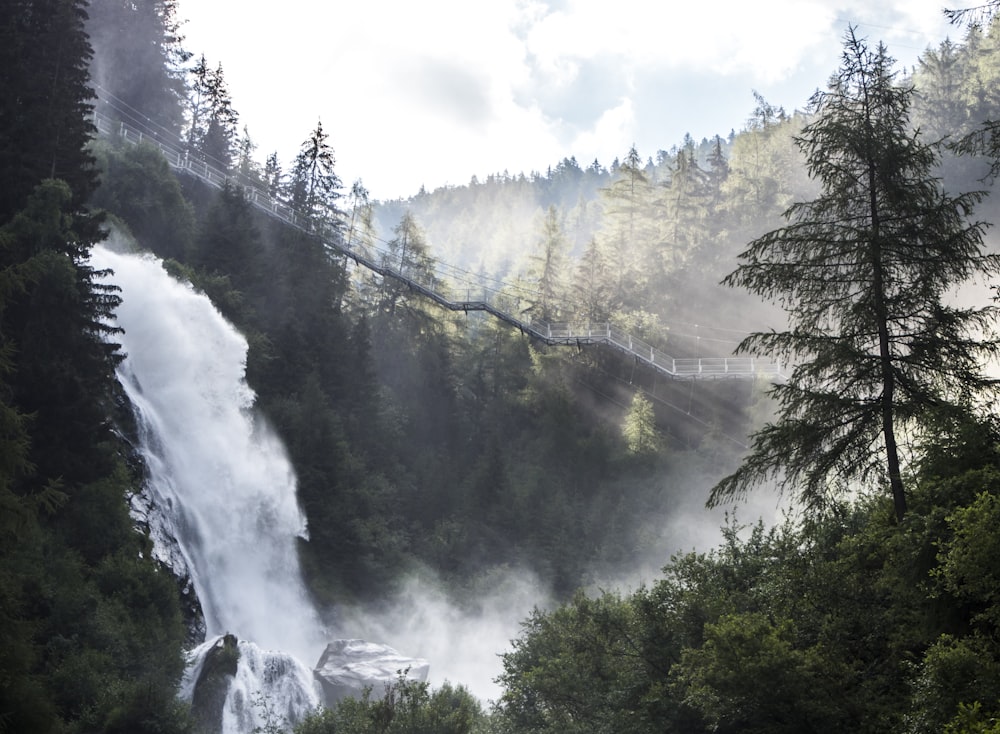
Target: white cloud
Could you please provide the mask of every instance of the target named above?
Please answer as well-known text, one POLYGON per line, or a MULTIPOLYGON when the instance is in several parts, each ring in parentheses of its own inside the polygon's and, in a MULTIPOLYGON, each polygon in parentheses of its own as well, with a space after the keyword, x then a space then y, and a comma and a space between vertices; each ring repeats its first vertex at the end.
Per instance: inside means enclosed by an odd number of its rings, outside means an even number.
POLYGON ((636 124, 632 99, 625 98, 616 107, 606 110, 597 121, 593 128, 584 131, 577 135, 569 149, 577 151, 578 161, 584 168, 596 159, 607 167, 616 157, 621 159, 635 140, 636 124))
POLYGON ((187 47, 224 64, 236 107, 264 155, 274 149, 287 162, 320 116, 336 151, 340 174, 347 184, 362 176, 375 197, 406 196, 424 184, 431 188, 506 169, 514 173, 541 170, 571 154, 588 161, 595 152, 605 165, 635 142, 642 152, 671 147, 688 130, 698 137, 739 127, 749 110, 752 88, 792 110, 837 67, 841 39, 848 22, 860 23, 861 34, 886 40, 893 54, 910 64, 918 51, 947 34, 937 0, 895 0, 890 4, 858 0, 719 0, 712 4, 626 0, 490 0, 474 3, 463 0, 370 0, 364 3, 321 4, 306 0, 227 2, 223 0, 180 0, 179 15, 189 18, 187 47), (675 94, 689 95, 674 102, 678 112, 665 118, 647 96, 656 77, 675 94), (686 80, 711 81, 711 98, 686 80), (698 117, 686 123, 680 116, 683 109, 697 109, 698 117))
POLYGON ((611 4, 603 0, 571 0, 566 7, 548 14, 534 26, 528 40, 529 50, 540 59, 542 69, 564 79, 571 74, 575 60, 604 55, 615 57, 629 65, 653 65, 671 69, 696 69, 726 74, 749 69, 760 78, 776 78, 794 67, 803 50, 817 42, 832 20, 832 12, 821 3, 796 0, 779 0, 766 3, 728 2, 714 3, 710 12, 698 3, 668 3, 650 4, 641 0, 625 0, 611 4))

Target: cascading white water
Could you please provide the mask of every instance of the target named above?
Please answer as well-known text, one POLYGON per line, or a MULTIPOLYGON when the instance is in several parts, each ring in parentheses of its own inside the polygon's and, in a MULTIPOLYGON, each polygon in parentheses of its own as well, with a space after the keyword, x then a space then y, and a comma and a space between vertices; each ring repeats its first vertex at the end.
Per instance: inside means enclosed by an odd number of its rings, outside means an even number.
POLYGON ((311 661, 325 646, 322 628, 304 587, 296 553, 296 538, 306 534, 305 520, 296 500, 296 478, 280 442, 253 411, 254 394, 244 381, 247 343, 202 294, 170 277, 156 258, 122 253, 97 245, 91 255, 92 267, 114 271, 111 281, 122 289, 117 323, 125 332, 117 337, 127 355, 118 376, 136 410, 155 503, 172 527, 202 606, 209 640, 195 655, 209 648, 213 638, 228 632, 240 638, 241 665, 226 705, 225 732, 246 732, 259 725, 246 698, 258 691, 284 698, 271 702, 294 713, 319 705, 319 692, 308 668, 288 656, 311 661), (273 683, 278 668, 292 670, 301 690, 290 692, 273 683))

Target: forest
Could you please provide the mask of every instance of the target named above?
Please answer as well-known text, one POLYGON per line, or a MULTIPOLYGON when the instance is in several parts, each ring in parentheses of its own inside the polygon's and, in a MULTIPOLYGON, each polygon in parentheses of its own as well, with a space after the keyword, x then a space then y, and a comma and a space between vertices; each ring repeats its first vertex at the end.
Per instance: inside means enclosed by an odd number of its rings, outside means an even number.
POLYGON ((963 39, 927 49, 909 75, 895 69, 890 50, 845 28, 842 60, 805 110, 789 113, 758 95, 741 130, 584 165, 569 157, 541 172, 501 173, 391 201, 371 201, 362 182, 341 182, 328 133, 306 122, 295 160, 261 159, 228 91, 222 62, 186 50, 176 0, 11 0, 0 7, 0 171, 0 696, 0 732, 212 732, 177 692, 198 620, 129 508, 144 480, 132 412, 116 379, 118 289, 87 262, 90 249, 114 232, 164 260, 171 273, 204 293, 248 341, 247 380, 289 454, 310 533, 297 545, 309 594, 329 618, 378 605, 416 576, 472 609, 501 573, 535 577, 554 602, 529 612, 501 659, 500 698, 481 702, 458 679, 437 687, 407 679, 292 724, 269 712, 263 731, 344 732, 1000 732, 1000 424, 988 362, 996 357, 995 300, 969 304, 953 297, 970 281, 995 289, 1000 257, 990 226, 1000 220, 992 185, 1000 166, 1000 3, 954 17, 963 39), (517 290, 519 315, 537 322, 611 323, 676 357, 771 354, 790 366, 787 380, 672 380, 610 349, 548 347, 485 315, 444 310, 400 283, 358 267, 323 239, 338 238, 405 273, 435 278, 441 263, 517 290), (141 130, 229 176, 219 189, 175 171, 159 147, 96 134, 95 113, 141 130), (697 548, 684 523, 707 505, 726 511, 715 548, 697 548), (312 231, 262 214, 247 194, 258 189, 316 225, 312 231), (784 511, 765 521, 743 520, 761 496, 784 511), (608 587, 641 567, 660 570, 630 591, 608 587))

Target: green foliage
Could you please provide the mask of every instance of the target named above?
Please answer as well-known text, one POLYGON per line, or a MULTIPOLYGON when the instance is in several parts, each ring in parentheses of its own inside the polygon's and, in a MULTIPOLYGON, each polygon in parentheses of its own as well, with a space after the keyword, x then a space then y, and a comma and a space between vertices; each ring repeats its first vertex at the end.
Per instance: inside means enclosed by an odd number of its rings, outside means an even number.
POLYGON ((984 704, 991 710, 997 710, 1000 700, 997 691, 1000 684, 1000 662, 995 644, 978 634, 963 638, 956 638, 946 634, 942 636, 929 647, 924 654, 920 674, 914 683, 913 708, 909 723, 910 731, 930 733, 957 729, 961 720, 966 730, 978 731, 970 727, 974 719, 982 720, 963 706, 974 705, 977 715, 984 704))
POLYGON ((890 487, 898 520, 907 510, 896 434, 918 424, 932 412, 966 407, 974 395, 990 392, 993 381, 982 373, 981 361, 998 350, 991 336, 995 307, 961 308, 947 304, 949 290, 971 278, 998 273, 1000 259, 982 248, 983 223, 965 221, 982 194, 947 195, 932 170, 939 160, 936 148, 923 142, 908 122, 913 89, 896 86, 885 47, 872 51, 850 30, 846 39, 842 66, 827 92, 815 95, 817 119, 805 127, 799 140, 810 175, 822 185, 822 194, 812 201, 793 205, 785 215, 792 223, 752 242, 726 282, 777 301, 790 313, 790 330, 753 334, 740 344, 740 351, 769 353, 794 366, 790 379, 771 390, 778 403, 778 418, 753 436, 753 450, 743 466, 713 489, 713 502, 739 495, 749 487, 773 481, 794 491, 802 505, 820 512, 854 480, 885 479, 890 487))
POLYGON ((661 439, 657 431, 652 403, 641 393, 637 392, 633 398, 629 411, 626 416, 622 431, 629 453, 638 456, 655 453, 660 449, 661 439))
POLYGON ((994 498, 999 495, 997 435, 989 423, 940 424, 921 471, 914 479, 910 517, 902 528, 894 522, 891 505, 881 499, 840 505, 834 514, 774 528, 727 526, 723 545, 712 553, 674 557, 658 582, 625 596, 577 597, 569 604, 532 615, 504 659, 499 717, 515 732, 585 731, 745 731, 884 732, 990 731, 999 705, 1000 648, 996 645, 995 542, 1000 533, 994 498))
POLYGON ((984 714, 979 703, 970 705, 960 704, 958 713, 953 720, 948 723, 944 729, 944 734, 1000 734, 1000 719, 994 716, 990 717, 984 714))
POLYGON ((295 734, 470 734, 479 731, 484 722, 484 715, 478 701, 463 687, 446 683, 432 692, 428 684, 410 679, 402 673, 396 682, 386 686, 383 696, 373 696, 372 690, 366 690, 360 699, 348 698, 340 702, 332 709, 325 709, 309 717, 294 729, 295 734))
MULTIPOLYGON (((640 732, 669 731, 689 720, 675 703, 663 697, 666 671, 662 660, 677 651, 649 645, 655 633, 644 625, 655 622, 655 617, 646 617, 645 592, 640 591, 634 601, 606 593, 594 598, 578 593, 570 603, 547 614, 537 610, 523 624, 522 637, 513 642, 513 651, 503 654, 504 671, 498 680, 504 687, 497 714, 513 732, 640 732)), ((665 631, 657 625, 657 632, 665 631)))
POLYGON ((223 171, 229 171, 235 150, 238 115, 232 105, 221 62, 212 70, 208 65, 206 58, 202 55, 191 71, 191 94, 189 98, 189 124, 187 132, 187 150, 189 155, 223 171))
POLYGON ((537 299, 526 309, 532 319, 544 322, 557 321, 568 300, 565 283, 567 247, 566 239, 560 224, 558 211, 554 206, 550 206, 545 216, 539 241, 538 253, 531 256, 525 279, 529 287, 537 291, 537 299))
POLYGON ((82 0, 11 0, 0 6, 0 20, 4 41, 0 46, 0 66, 6 70, 0 82, 0 98, 5 106, 0 139, 0 169, 3 173, 3 185, 0 189, 0 225, 5 224, 23 207, 34 189, 45 179, 61 179, 67 184, 71 193, 70 212, 77 215, 96 186, 96 178, 92 158, 85 147, 93 132, 88 71, 92 50, 84 28, 87 3, 82 0))
POLYGON ((104 141, 97 141, 93 147, 100 171, 100 185, 91 202, 93 206, 110 211, 126 223, 136 239, 165 258, 183 257, 191 249, 194 224, 191 207, 184 199, 178 182, 166 160, 155 146, 148 144, 114 146, 104 141))
POLYGON ((85 147, 92 131, 86 73, 91 49, 83 33, 84 3, 60 1, 6 3, 0 11, 0 27, 4 28, 2 97, 17 113, 0 115, 0 168, 6 174, 0 202, 0 510, 0 639, 0 730, 7 732, 180 732, 190 730, 174 694, 183 666, 180 648, 184 636, 174 579, 151 558, 148 540, 135 530, 126 501, 139 481, 124 468, 125 445, 110 430, 117 396, 114 369, 120 358, 112 315, 119 301, 114 287, 103 284, 86 260, 91 246, 98 238, 100 218, 82 208, 97 184, 91 155, 85 147))
POLYGON ((996 532, 1000 524, 1000 496, 991 492, 981 492, 970 505, 956 509, 947 519, 952 533, 950 540, 942 546, 937 572, 947 590, 958 598, 970 604, 976 611, 972 621, 983 622, 995 630, 1000 628, 1000 579, 995 561, 1000 555, 1000 535, 996 532))
POLYGON ((674 682, 684 693, 685 702, 700 712, 710 727, 731 729, 746 732, 792 732, 831 730, 837 703, 823 683, 825 662, 819 656, 796 647, 798 632, 790 619, 776 624, 762 613, 743 613, 723 616, 716 622, 706 623, 704 630, 705 639, 701 648, 684 650, 680 663, 671 671, 674 682))
POLYGON ((254 727, 251 734, 282 734, 286 731, 286 727, 280 722, 273 703, 270 699, 258 690, 252 697, 252 704, 257 713, 258 717, 264 721, 264 725, 254 727))

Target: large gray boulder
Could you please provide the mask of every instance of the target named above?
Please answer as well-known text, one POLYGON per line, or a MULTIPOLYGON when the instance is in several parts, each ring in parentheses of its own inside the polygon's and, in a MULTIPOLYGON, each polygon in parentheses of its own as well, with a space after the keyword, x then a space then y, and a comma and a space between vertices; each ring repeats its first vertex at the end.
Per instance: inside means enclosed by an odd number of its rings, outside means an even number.
POLYGON ((314 670, 314 674, 320 682, 326 699, 326 706, 333 707, 341 700, 348 697, 360 698, 366 689, 370 689, 373 697, 384 696, 387 687, 396 682, 402 674, 411 680, 426 681, 430 666, 426 660, 404 656, 389 646, 358 640, 341 639, 330 642, 322 654, 314 670))

